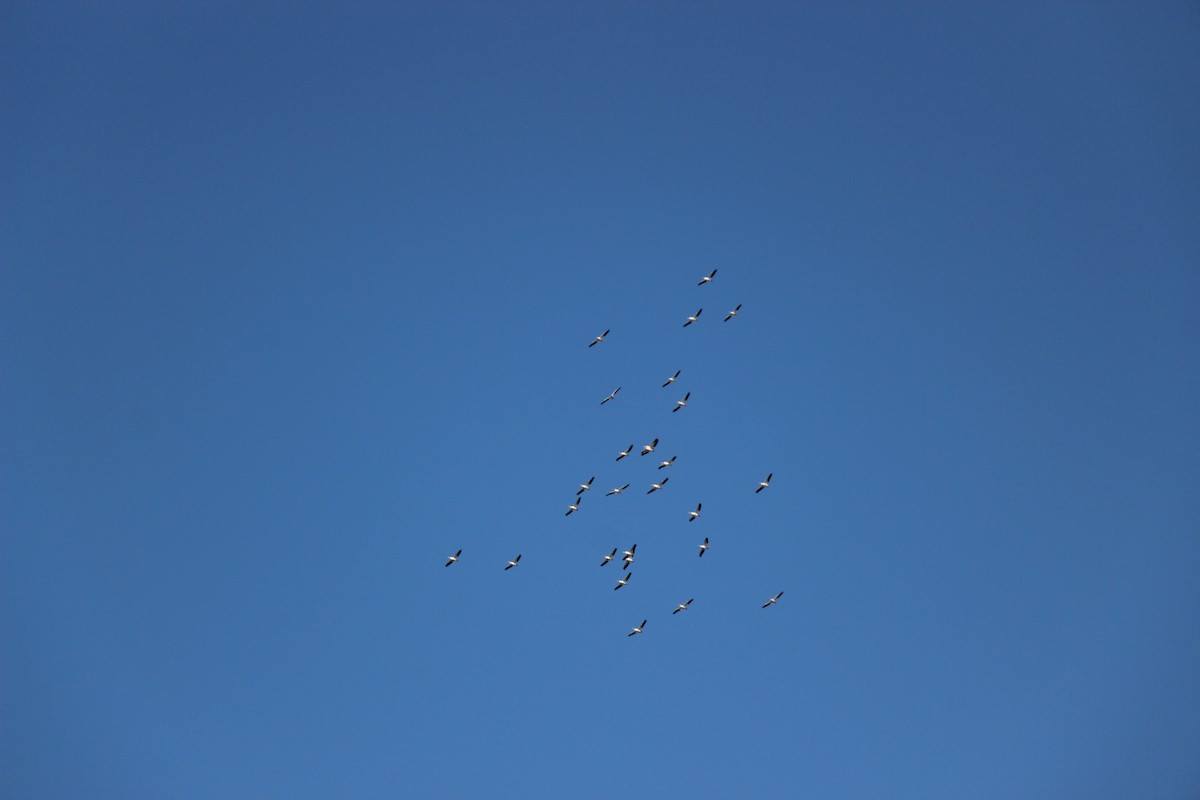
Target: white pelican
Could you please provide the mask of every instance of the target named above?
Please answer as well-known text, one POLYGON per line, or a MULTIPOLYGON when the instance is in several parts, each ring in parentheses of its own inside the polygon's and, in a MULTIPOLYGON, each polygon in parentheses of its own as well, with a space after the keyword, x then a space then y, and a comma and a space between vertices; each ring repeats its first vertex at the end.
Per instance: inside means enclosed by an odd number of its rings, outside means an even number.
POLYGON ((642 632, 648 620, 643 620, 641 625, 634 627, 628 635, 629 636, 633 636, 642 632))
POLYGON ((658 465, 658 469, 665 468, 671 466, 674 462, 678 456, 672 456, 670 459, 663 461, 658 465))
POLYGON ((765 489, 769 487, 770 482, 773 476, 773 473, 769 473, 765 480, 760 482, 758 486, 754 493, 758 493, 765 489))
POLYGON ((697 285, 700 286, 710 282, 714 279, 717 269, 715 269, 707 276, 702 278, 697 285))
POLYGON ((615 488, 606 493, 606 496, 616 495, 621 493, 627 489, 631 485, 628 483, 621 487, 615 488))
POLYGON ((596 337, 587 347, 591 347, 603 341, 610 331, 606 329, 606 331, 596 337))
POLYGON ((614 399, 618 392, 620 391, 621 387, 617 387, 605 399, 601 401, 601 405, 605 404, 610 401, 614 399))
POLYGON ((676 402, 676 406, 672 410, 673 413, 676 412, 687 405, 687 402, 690 397, 690 391, 685 394, 684 398, 676 402))
POLYGON ((665 383, 661 385, 664 388, 668 386, 674 382, 678 378, 681 373, 681 370, 676 372, 673 376, 669 377, 665 383))
POLYGON ((620 452, 618 456, 615 460, 618 461, 630 454, 634 446, 632 442, 626 449, 620 452))
POLYGON ((587 483, 579 484, 579 489, 576 494, 581 496, 584 491, 590 490, 592 482, 594 481, 595 476, 592 476, 587 483))
POLYGON ((652 483, 651 487, 647 492, 647 494, 663 489, 670 478, 665 478, 660 482, 652 483))
POLYGON ((781 591, 773 597, 768 600, 761 608, 766 608, 776 603, 777 603, 778 599, 782 596, 783 592, 781 591))
POLYGON ((689 316, 683 326, 686 327, 697 321, 702 312, 702 307, 693 315, 689 316))
POLYGON ((611 553, 604 557, 603 561, 599 566, 603 567, 612 560, 617 552, 618 548, 614 548, 611 553))
POLYGON ((575 500, 571 504, 564 516, 568 516, 578 510, 582 498, 577 496, 575 500))
POLYGON ((650 453, 654 451, 655 448, 658 444, 659 440, 660 439, 656 438, 648 444, 644 445, 641 451, 641 455, 643 456, 650 453))
POLYGON ((618 590, 623 587, 627 585, 632 576, 633 573, 630 571, 621 578, 614 587, 614 591, 618 590))
POLYGON ((702 504, 698 503, 697 508, 689 513, 689 522, 693 521, 701 516, 701 510, 702 504))
POLYGON ((518 566, 521 556, 519 553, 514 559, 509 561, 504 569, 506 571, 512 568, 518 566))
POLYGON ((458 561, 461 555, 462 551, 460 548, 454 555, 448 556, 448 560, 445 566, 448 567, 458 561))
POLYGON ((678 613, 687 609, 693 601, 695 599, 693 598, 683 603, 678 605, 672 614, 678 613))
POLYGON ((635 561, 636 542, 629 550, 624 551, 623 556, 624 565, 622 569, 628 569, 629 565, 635 561))
POLYGON ((699 546, 699 557, 702 557, 709 547, 709 540, 706 536, 704 540, 699 546))
POLYGON ((737 315, 740 310, 741 306, 742 307, 740 303, 733 309, 729 312, 724 321, 728 321, 737 315))

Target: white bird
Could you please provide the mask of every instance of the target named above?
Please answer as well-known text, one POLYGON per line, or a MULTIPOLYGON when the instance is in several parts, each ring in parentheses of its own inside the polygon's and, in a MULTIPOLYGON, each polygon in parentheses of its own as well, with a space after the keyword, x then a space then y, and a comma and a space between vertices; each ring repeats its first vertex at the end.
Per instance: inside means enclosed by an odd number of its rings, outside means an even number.
POLYGON ((698 284, 698 286, 703 285, 712 281, 718 269, 714 269, 708 276, 702 278, 698 284))
POLYGON ((742 304, 739 304, 733 309, 729 312, 724 321, 728 321, 732 318, 736 316, 740 310, 742 304))
POLYGON ((676 460, 677 456, 672 456, 670 459, 663 461, 658 465, 658 470, 673 465, 674 461, 676 460))
POLYGON ((769 473, 765 480, 760 482, 758 486, 754 493, 758 493, 765 489, 769 487, 770 482, 773 476, 773 473, 769 473))
POLYGON ((618 590, 623 587, 627 585, 632 576, 633 572, 629 572, 622 577, 617 583, 614 587, 614 591, 618 590))
POLYGON ((683 603, 678 605, 672 614, 678 613, 687 609, 693 601, 695 599, 693 598, 683 603))
POLYGON ((630 455, 634 445, 631 443, 626 449, 620 452, 618 456, 615 460, 618 461, 627 456, 630 455))
POLYGON ((709 540, 706 536, 704 540, 699 546, 699 557, 702 557, 709 547, 709 540))
POLYGON ((615 488, 606 493, 606 496, 616 495, 621 493, 627 489, 631 485, 628 483, 621 487, 615 488))
POLYGON ((603 567, 612 560, 617 552, 618 548, 614 548, 611 553, 604 557, 603 561, 599 566, 603 567))
POLYGON ((568 516, 578 510, 581 501, 581 497, 577 496, 575 500, 571 504, 564 516, 568 516))
POLYGON ((665 478, 660 482, 652 483, 651 487, 647 492, 647 494, 663 489, 670 478, 665 478))
POLYGON ((702 312, 702 307, 693 315, 689 316, 683 326, 686 327, 697 321, 700 316, 702 312))
POLYGON ((651 443, 644 445, 641 451, 641 455, 643 456, 650 453, 654 451, 655 447, 658 445, 659 439, 655 438, 651 443))
POLYGON ((458 561, 461 555, 462 551, 460 548, 454 555, 448 556, 448 560, 445 566, 448 567, 458 561))
POLYGON ((676 412, 687 405, 687 402, 690 397, 690 391, 685 394, 684 398, 676 402, 676 406, 672 409, 672 413, 676 412))
POLYGON ((776 603, 781 596, 782 596, 783 592, 781 591, 773 597, 768 600, 761 608, 766 608, 776 603))
POLYGON ((610 401, 614 399, 618 392, 620 391, 621 387, 617 387, 613 392, 608 395, 605 399, 601 401, 601 405, 605 404, 610 401))
POLYGON ((606 329, 606 331, 596 337, 587 347, 591 347, 603 341, 610 331, 606 329))
POLYGON ((504 569, 506 571, 512 568, 518 566, 521 556, 519 553, 514 559, 509 561, 504 569))
POLYGON ((641 625, 634 627, 628 635, 629 636, 633 636, 642 632, 648 620, 643 620, 641 625))
POLYGON ((674 382, 678 378, 681 373, 681 370, 676 372, 673 376, 669 377, 665 383, 661 385, 664 388, 668 386, 674 382))
POLYGON ((585 491, 590 490, 591 485, 595 478, 595 476, 592 476, 587 483, 579 484, 579 490, 577 491, 577 495, 581 495, 585 491))
POLYGON ((624 551, 623 556, 624 565, 622 569, 628 569, 629 565, 635 561, 636 542, 629 550, 624 551))
POLYGON ((701 516, 701 510, 702 504, 698 503, 697 508, 689 513, 689 522, 693 521, 701 516))

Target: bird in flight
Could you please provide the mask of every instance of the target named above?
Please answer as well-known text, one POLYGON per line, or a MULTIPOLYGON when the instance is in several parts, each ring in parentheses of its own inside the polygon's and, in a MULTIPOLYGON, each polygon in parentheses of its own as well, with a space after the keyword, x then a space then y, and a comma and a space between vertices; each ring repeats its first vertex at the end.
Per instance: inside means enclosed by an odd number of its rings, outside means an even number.
POLYGON ((504 569, 506 571, 512 568, 518 566, 521 556, 519 553, 515 558, 509 561, 504 569))
POLYGON ((633 636, 642 632, 648 620, 643 620, 641 625, 634 627, 628 635, 629 636, 633 636))
POLYGON ((604 557, 603 561, 599 566, 603 567, 612 560, 617 552, 618 548, 614 548, 611 553, 604 557))
POLYGON ((676 406, 672 409, 672 413, 676 412, 687 405, 687 402, 690 397, 690 390, 682 399, 676 402, 676 406))
POLYGON ((774 474, 770 472, 764 481, 760 481, 758 487, 755 491, 755 493, 758 493, 765 489, 769 487, 770 482, 774 474))
POLYGON ((768 600, 761 608, 766 608, 776 603, 777 603, 778 599, 782 596, 783 592, 781 591, 773 597, 768 600))
POLYGON ((699 557, 703 557, 704 553, 709 549, 709 540, 706 536, 704 540, 699 546, 699 557))
POLYGON ((665 468, 671 466, 674 462, 678 456, 672 456, 670 459, 663 461, 658 465, 658 469, 665 468))
POLYGON ((695 314, 688 317, 686 322, 682 326, 686 327, 697 321, 701 314, 703 309, 701 307, 695 314))
POLYGON ((621 493, 625 491, 630 486, 629 482, 621 487, 615 488, 606 493, 606 496, 616 495, 621 493))
POLYGON ((606 331, 596 337, 587 347, 591 347, 603 341, 610 331, 606 329, 606 331))
POLYGON ((577 511, 580 505, 581 501, 581 497, 577 496, 575 500, 571 504, 568 508, 569 509, 565 512, 565 516, 568 516, 577 511))
POLYGON ((607 397, 601 401, 601 405, 605 404, 610 401, 614 399, 619 391, 620 391, 621 387, 616 387, 607 397))
POLYGON ((457 562, 463 550, 459 549, 454 555, 448 556, 448 560, 445 566, 448 567, 457 562))
POLYGON ((707 276, 702 278, 697 285, 700 286, 713 281, 714 277, 717 272, 717 269, 715 269, 707 276))
POLYGON ((614 591, 618 590, 623 587, 627 585, 633 574, 631 571, 621 578, 614 587, 614 591))
POLYGON ((740 310, 741 306, 742 307, 740 303, 733 309, 729 312, 724 321, 728 321, 737 315, 740 310))
POLYGON ((581 496, 584 491, 590 490, 592 482, 594 481, 595 476, 592 476, 587 483, 579 484, 579 489, 576 494, 581 496))
POLYGON ((624 565, 622 569, 628 569, 629 565, 635 561, 636 542, 630 549, 624 551, 623 556, 624 565))
POLYGON ((632 442, 626 449, 620 452, 618 456, 615 460, 618 461, 630 454, 634 446, 632 442))
POLYGON ((695 599, 693 598, 683 603, 678 605, 672 614, 678 613, 687 609, 693 601, 695 599))
POLYGON ((702 503, 698 503, 697 508, 689 513, 689 522, 693 521, 701 516, 701 511, 702 503))
POLYGON ((652 483, 651 488, 646 492, 649 494, 664 488, 666 483, 668 482, 669 478, 665 478, 660 482, 652 483))
POLYGON ((655 447, 658 445, 659 439, 655 438, 651 443, 644 445, 642 449, 641 454, 643 456, 654 451, 655 447))
POLYGON ((674 382, 678 378, 681 373, 681 370, 678 370, 673 376, 669 377, 665 383, 661 385, 664 388, 668 386, 674 382))

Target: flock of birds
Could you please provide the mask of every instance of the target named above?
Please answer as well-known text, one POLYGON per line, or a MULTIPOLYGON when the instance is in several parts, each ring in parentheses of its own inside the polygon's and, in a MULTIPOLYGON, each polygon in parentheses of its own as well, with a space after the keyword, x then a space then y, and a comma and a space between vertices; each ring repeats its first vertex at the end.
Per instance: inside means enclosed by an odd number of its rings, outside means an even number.
MULTIPOLYGON (((621 575, 613 589, 617 591, 627 586, 633 576, 631 567, 636 560, 636 543, 621 553, 623 566, 621 575)), ((578 484, 578 488, 565 513, 568 517, 577 512, 586 493, 590 491, 595 480, 593 475, 586 482, 578 484)), ((645 494, 652 494, 665 489, 670 477, 663 477, 652 482, 645 494)), ((640 447, 640 456, 645 456, 654 453, 660 441, 656 438, 640 447)), ((687 406, 691 394, 689 390, 682 398, 676 401, 671 413, 676 413, 687 406)), ((774 473, 768 473, 753 491, 756 495, 769 487, 774 473)), ((615 460, 619 462, 634 453, 636 446, 632 443, 618 453, 615 460)), ((621 548, 617 547, 602 558, 599 566, 604 567, 616 558, 621 548)), ((683 324, 684 329, 697 322, 703 311, 702 307, 693 314, 688 316, 683 324)), ((449 567, 459 562, 464 551, 460 549, 448 557, 444 567, 449 567)), ((518 554, 502 567, 506 572, 519 566, 522 554, 518 554)), ((697 503, 696 508, 688 513, 688 521, 693 522, 701 517, 702 503, 697 503)), ((602 343, 611 331, 606 330, 594 338, 586 347, 590 348, 602 343)), ((671 614, 677 614, 688 609, 695 598, 691 598, 677 605, 671 614)), ((603 406, 615 400, 622 387, 618 387, 599 402, 603 406)), ((634 636, 642 633, 648 621, 644 619, 640 624, 633 627, 626 636, 634 636)), ((776 604, 785 592, 780 591, 762 604, 764 609, 776 604)), ((673 454, 669 459, 661 460, 656 467, 660 470, 671 467, 677 459, 673 454)), ((698 556, 703 557, 710 547, 709 538, 705 537, 698 547, 698 556)), ((713 282, 718 270, 714 269, 696 284, 700 286, 713 282)), ((630 488, 630 482, 607 492, 605 496, 619 495, 630 488)), ((727 322, 737 316, 743 306, 739 304, 728 312, 723 321, 727 322)), ((678 370, 661 385, 663 389, 673 384, 680 376, 682 371, 678 370)))

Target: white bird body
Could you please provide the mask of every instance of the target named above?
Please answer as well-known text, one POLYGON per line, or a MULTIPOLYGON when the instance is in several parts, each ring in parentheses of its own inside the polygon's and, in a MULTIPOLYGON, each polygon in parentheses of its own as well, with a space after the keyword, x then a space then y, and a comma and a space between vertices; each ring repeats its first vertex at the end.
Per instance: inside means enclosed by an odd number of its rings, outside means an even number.
POLYGON ((445 566, 448 567, 457 562, 461 555, 462 551, 460 548, 455 554, 448 556, 448 560, 445 566))
POLYGON ((568 516, 578 510, 581 501, 581 497, 577 497, 571 504, 564 516, 568 516))
POLYGON ((682 399, 676 402, 676 406, 672 410, 673 413, 676 412, 687 405, 687 403, 690 397, 690 390, 682 399))
POLYGON ((655 438, 653 441, 643 446, 641 453, 642 456, 654 452, 655 447, 658 445, 659 439, 655 438))
POLYGON ((704 553, 709 549, 709 538, 705 537, 704 541, 699 546, 699 557, 703 557, 704 553))
POLYGON ((515 558, 509 561, 504 569, 506 571, 514 567, 518 566, 521 556, 519 553, 515 558))
POLYGON ((773 473, 769 473, 765 480, 759 482, 758 488, 754 492, 758 493, 765 489, 769 487, 771 480, 773 476, 773 473))
POLYGON ((689 522, 693 521, 701 516, 701 510, 702 504, 698 503, 697 508, 689 513, 689 522))

